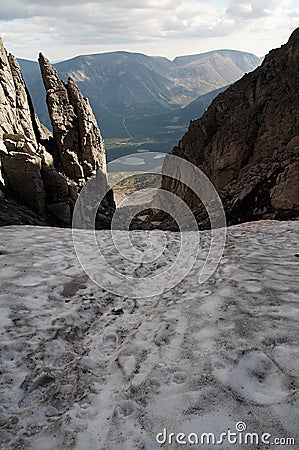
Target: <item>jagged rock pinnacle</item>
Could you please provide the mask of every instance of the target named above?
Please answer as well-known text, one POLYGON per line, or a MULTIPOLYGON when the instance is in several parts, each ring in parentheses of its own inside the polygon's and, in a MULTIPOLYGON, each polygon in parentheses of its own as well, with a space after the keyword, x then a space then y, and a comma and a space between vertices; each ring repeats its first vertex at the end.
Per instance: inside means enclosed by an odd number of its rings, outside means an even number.
MULTIPOLYGON (((54 139, 48 130, 44 131, 37 118, 17 60, 13 55, 7 53, 0 37, 0 224, 28 224, 71 226, 72 213, 78 193, 90 176, 94 175, 97 170, 101 170, 104 186, 106 190, 105 153, 101 135, 89 104, 83 97, 75 83, 71 79, 66 87, 60 79, 56 69, 52 67, 49 60, 40 52, 39 61, 43 79, 47 93, 47 101, 54 131, 54 139)), ((114 205, 113 199, 110 195, 111 201, 101 205, 101 212, 111 217, 114 205)), ((107 216, 101 223, 100 214, 97 223, 97 227, 108 227, 110 222, 107 216)))
POLYGON ((85 100, 75 82, 69 76, 67 86, 60 80, 57 71, 44 56, 40 56, 39 60, 42 76, 47 94, 47 104, 53 128, 54 135, 59 151, 61 166, 66 175, 77 182, 81 180, 86 180, 98 170, 105 171, 105 155, 104 146, 100 131, 89 103, 85 100))

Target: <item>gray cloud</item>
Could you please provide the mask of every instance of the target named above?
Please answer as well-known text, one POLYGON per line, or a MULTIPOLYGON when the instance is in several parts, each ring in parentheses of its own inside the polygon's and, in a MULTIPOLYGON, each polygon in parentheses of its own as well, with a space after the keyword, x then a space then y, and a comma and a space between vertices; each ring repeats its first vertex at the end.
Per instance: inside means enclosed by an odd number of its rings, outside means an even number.
POLYGON ((277 43, 283 42, 294 24, 294 16, 288 8, 289 0, 228 0, 221 8, 218 0, 104 0, 96 1, 66 0, 62 2, 57 0, 16 0, 11 5, 5 0, 0 0, 0 33, 11 51, 20 56, 35 58, 38 51, 42 48, 53 59, 60 59, 73 56, 79 53, 89 53, 122 49, 175 56, 176 52, 186 53, 205 51, 213 48, 228 47, 255 51, 256 46, 260 55, 262 51, 260 43, 264 41, 264 49, 271 49, 273 37, 277 38, 277 43))
POLYGON ((13 4, 3 0, 0 0, 0 8, 1 12, 0 21, 8 21, 14 19, 38 17, 62 17, 65 11, 80 11, 82 19, 86 18, 90 13, 95 12, 96 16, 101 11, 109 9, 115 12, 120 11, 124 12, 151 9, 168 9, 174 7, 175 4, 180 3, 180 1, 166 0, 156 1, 158 0, 143 0, 142 2, 139 0, 107 0, 93 1, 71 0, 65 0, 62 2, 59 0, 52 0, 50 4, 48 0, 14 0, 13 4))

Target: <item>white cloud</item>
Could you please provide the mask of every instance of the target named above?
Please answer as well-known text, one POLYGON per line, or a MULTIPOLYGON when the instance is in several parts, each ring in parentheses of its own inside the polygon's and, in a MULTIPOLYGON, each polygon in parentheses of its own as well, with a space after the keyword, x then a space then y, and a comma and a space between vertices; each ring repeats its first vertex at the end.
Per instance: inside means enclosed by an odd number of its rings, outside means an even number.
POLYGON ((64 59, 82 53, 93 53, 120 49, 174 57, 178 54, 195 53, 223 47, 251 51, 261 55, 284 42, 298 21, 299 2, 288 0, 210 0, 103 0, 97 1, 67 0, 63 2, 56 0, 15 0, 13 4, 0 0, 1 15, 0 24, 0 32, 9 50, 18 56, 35 59, 40 49, 53 60, 64 59))
POLYGON ((268 17, 274 15, 278 9, 286 8, 293 3, 289 0, 251 0, 243 1, 231 0, 229 8, 228 7, 227 12, 233 16, 239 17, 256 19, 261 18, 268 17))
POLYGON ((218 35, 216 28, 222 21, 224 17, 224 12, 217 8, 207 5, 201 5, 194 3, 191 5, 184 2, 178 7, 171 11, 163 19, 161 17, 160 26, 163 31, 175 32, 177 36, 203 36, 208 35, 212 30, 218 35))

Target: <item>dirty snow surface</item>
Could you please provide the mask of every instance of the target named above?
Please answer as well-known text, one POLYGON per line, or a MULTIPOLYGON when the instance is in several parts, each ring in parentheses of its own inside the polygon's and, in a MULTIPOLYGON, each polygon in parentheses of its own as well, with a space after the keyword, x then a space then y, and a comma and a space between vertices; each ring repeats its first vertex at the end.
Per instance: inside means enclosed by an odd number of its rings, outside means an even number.
MULTIPOLYGON (((200 448, 244 449, 249 448, 299 448, 298 377, 299 362, 298 337, 298 222, 242 224, 229 229, 227 245, 219 267, 212 277, 202 286, 197 283, 196 265, 185 279, 173 289, 154 298, 138 299, 122 298, 101 289, 87 277, 76 258, 70 230, 14 226, 1 228, 0 249, 0 337, 1 341, 0 438, 2 449, 60 450, 64 449, 113 450, 200 448), (270 441, 253 445, 233 444, 225 440, 220 444, 196 444, 194 434, 213 433, 218 437, 229 428, 232 432, 246 424, 246 432, 271 434, 270 441), (163 444, 164 435, 155 437, 165 429, 168 433, 182 433, 190 439, 185 446, 172 439, 163 444), (297 444, 272 446, 274 438, 294 438, 297 444)), ((97 237, 103 246, 109 246, 109 231, 101 231, 97 237)), ((176 233, 168 234, 170 243, 178 238, 176 233)), ((144 232, 132 232, 141 239, 144 232)))

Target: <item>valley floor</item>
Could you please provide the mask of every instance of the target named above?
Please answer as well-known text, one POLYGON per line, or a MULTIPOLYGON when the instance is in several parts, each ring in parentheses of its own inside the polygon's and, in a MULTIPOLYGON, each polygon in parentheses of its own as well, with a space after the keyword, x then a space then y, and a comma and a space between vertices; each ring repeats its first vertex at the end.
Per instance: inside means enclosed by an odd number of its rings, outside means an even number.
MULTIPOLYGON (((298 448, 299 399, 298 386, 299 357, 298 272, 298 222, 260 222, 229 227, 226 248, 217 272, 203 285, 198 285, 197 263, 186 278, 173 289, 156 297, 143 299, 121 298, 102 290, 87 277, 76 258, 70 230, 27 226, 13 226, 1 228, 0 249, 0 334, 1 356, 0 415, 0 449, 56 450, 61 449, 98 450, 155 450, 161 448, 155 437, 166 428, 167 433, 214 433, 217 439, 229 429, 240 437, 247 433, 270 433, 269 444, 231 444, 226 438, 221 445, 191 445, 191 448, 245 449, 298 448), (298 445, 271 445, 275 438, 294 438, 298 445)), ((179 235, 175 233, 167 233, 169 253, 162 265, 171 258, 179 235)), ((97 237, 109 252, 109 231, 99 231, 97 237)), ((190 447, 186 445, 165 443, 162 448, 176 449, 190 447)), ((133 232, 136 239, 143 239, 146 232, 133 232)))

